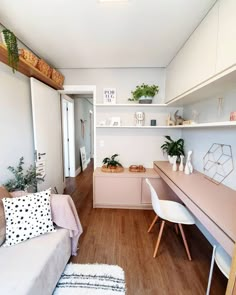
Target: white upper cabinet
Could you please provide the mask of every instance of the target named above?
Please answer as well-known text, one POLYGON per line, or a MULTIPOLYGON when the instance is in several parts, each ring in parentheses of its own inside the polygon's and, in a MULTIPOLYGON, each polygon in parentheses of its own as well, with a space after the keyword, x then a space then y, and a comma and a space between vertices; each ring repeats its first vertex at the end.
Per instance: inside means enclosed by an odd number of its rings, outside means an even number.
POLYGON ((236 64, 236 0, 219 0, 219 23, 218 42, 217 55, 216 74, 236 64))
MULTIPOLYGON (((168 102, 210 78, 215 74, 216 60, 218 25, 218 10, 219 8, 218 1, 205 18, 193 33, 183 47, 172 61, 167 68, 166 83, 166 102, 168 102)), ((232 0, 231 2, 236 1, 236 0, 232 0)))

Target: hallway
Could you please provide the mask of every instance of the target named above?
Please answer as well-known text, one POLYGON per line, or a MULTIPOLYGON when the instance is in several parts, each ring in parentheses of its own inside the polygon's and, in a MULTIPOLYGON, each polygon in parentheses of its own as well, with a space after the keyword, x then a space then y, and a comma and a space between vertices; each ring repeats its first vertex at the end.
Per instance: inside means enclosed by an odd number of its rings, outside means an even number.
MULTIPOLYGON (((207 283, 212 248, 205 238, 195 226, 184 227, 189 243, 193 261, 188 261, 186 255, 182 242, 181 237, 176 235, 174 229, 169 225, 163 235, 158 255, 155 259, 152 257, 159 226, 156 226, 152 233, 148 234, 147 230, 154 216, 153 212, 149 210, 102 209, 93 209, 92 205, 93 193, 92 175, 93 171, 93 163, 90 163, 87 169, 75 178, 67 179, 67 186, 66 193, 71 195, 75 203, 84 231, 79 242, 80 249, 77 257, 72 257, 71 261, 75 263, 99 263, 116 264, 122 267, 125 272, 127 291, 127 295, 196 295, 205 294, 207 283)), ((227 281, 217 267, 215 267, 212 284, 211 295, 224 295, 227 281)))

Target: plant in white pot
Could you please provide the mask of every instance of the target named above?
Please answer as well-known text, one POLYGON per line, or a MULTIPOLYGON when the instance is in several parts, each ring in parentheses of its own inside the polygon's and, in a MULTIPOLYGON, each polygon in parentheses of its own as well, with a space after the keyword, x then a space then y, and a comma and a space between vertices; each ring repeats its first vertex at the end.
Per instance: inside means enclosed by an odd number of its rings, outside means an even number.
POLYGON ((45 180, 44 179, 44 178, 40 176, 40 174, 36 172, 36 167, 31 165, 25 172, 23 168, 24 163, 24 159, 22 156, 19 160, 19 164, 15 167, 11 166, 8 167, 8 169, 14 176, 15 177, 7 181, 4 185, 7 189, 9 192, 18 191, 20 190, 28 192, 29 191, 36 191, 37 189, 37 184, 45 180))
POLYGON ((138 86, 137 85, 135 90, 131 92, 132 94, 132 98, 129 99, 129 101, 139 101, 139 103, 148 104, 152 103, 153 98, 159 91, 159 86, 155 85, 148 85, 143 83, 142 85, 138 86))
POLYGON ((176 141, 175 141, 169 136, 165 136, 166 140, 167 139, 163 145, 162 144, 161 148, 163 151, 164 154, 165 152, 168 156, 169 161, 171 160, 173 156, 177 156, 177 162, 181 161, 180 160, 180 156, 183 155, 183 156, 185 155, 184 150, 184 140, 181 138, 176 141))

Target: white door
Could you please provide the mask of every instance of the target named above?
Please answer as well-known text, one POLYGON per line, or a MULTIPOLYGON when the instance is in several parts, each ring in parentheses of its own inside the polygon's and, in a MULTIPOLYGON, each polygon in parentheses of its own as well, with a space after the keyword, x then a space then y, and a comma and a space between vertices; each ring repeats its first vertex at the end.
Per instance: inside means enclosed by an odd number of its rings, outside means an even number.
POLYGON ((43 170, 42 174, 45 174, 45 181, 38 185, 38 191, 46 189, 50 187, 59 193, 63 193, 64 185, 63 169, 62 150, 61 114, 60 97, 59 92, 33 78, 30 78, 31 86, 32 111, 33 117, 34 143, 36 154, 37 166, 40 166, 41 171, 43 170))
POLYGON ((63 146, 64 164, 64 171, 65 177, 69 177, 70 175, 70 169, 69 165, 70 161, 69 146, 69 142, 68 125, 68 102, 64 99, 62 99, 62 112, 63 130, 63 146))

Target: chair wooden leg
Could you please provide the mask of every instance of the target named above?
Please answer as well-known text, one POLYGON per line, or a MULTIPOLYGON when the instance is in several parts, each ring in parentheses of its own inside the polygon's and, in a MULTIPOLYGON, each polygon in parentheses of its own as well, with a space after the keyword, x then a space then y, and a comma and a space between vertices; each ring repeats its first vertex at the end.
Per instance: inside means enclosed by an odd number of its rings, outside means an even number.
POLYGON ((182 224, 178 224, 179 226, 179 227, 181 234, 184 244, 187 254, 188 258, 190 261, 192 260, 188 246, 187 242, 183 229, 182 224))
POLYGON ((176 224, 174 225, 177 236, 179 234, 178 225, 176 224))
POLYGON ((154 259, 156 257, 159 246, 161 239, 165 223, 164 219, 161 223, 161 226, 157 241, 153 256, 154 259))
POLYGON ((151 231, 156 222, 158 218, 158 216, 156 215, 151 224, 148 230, 148 233, 151 231))

